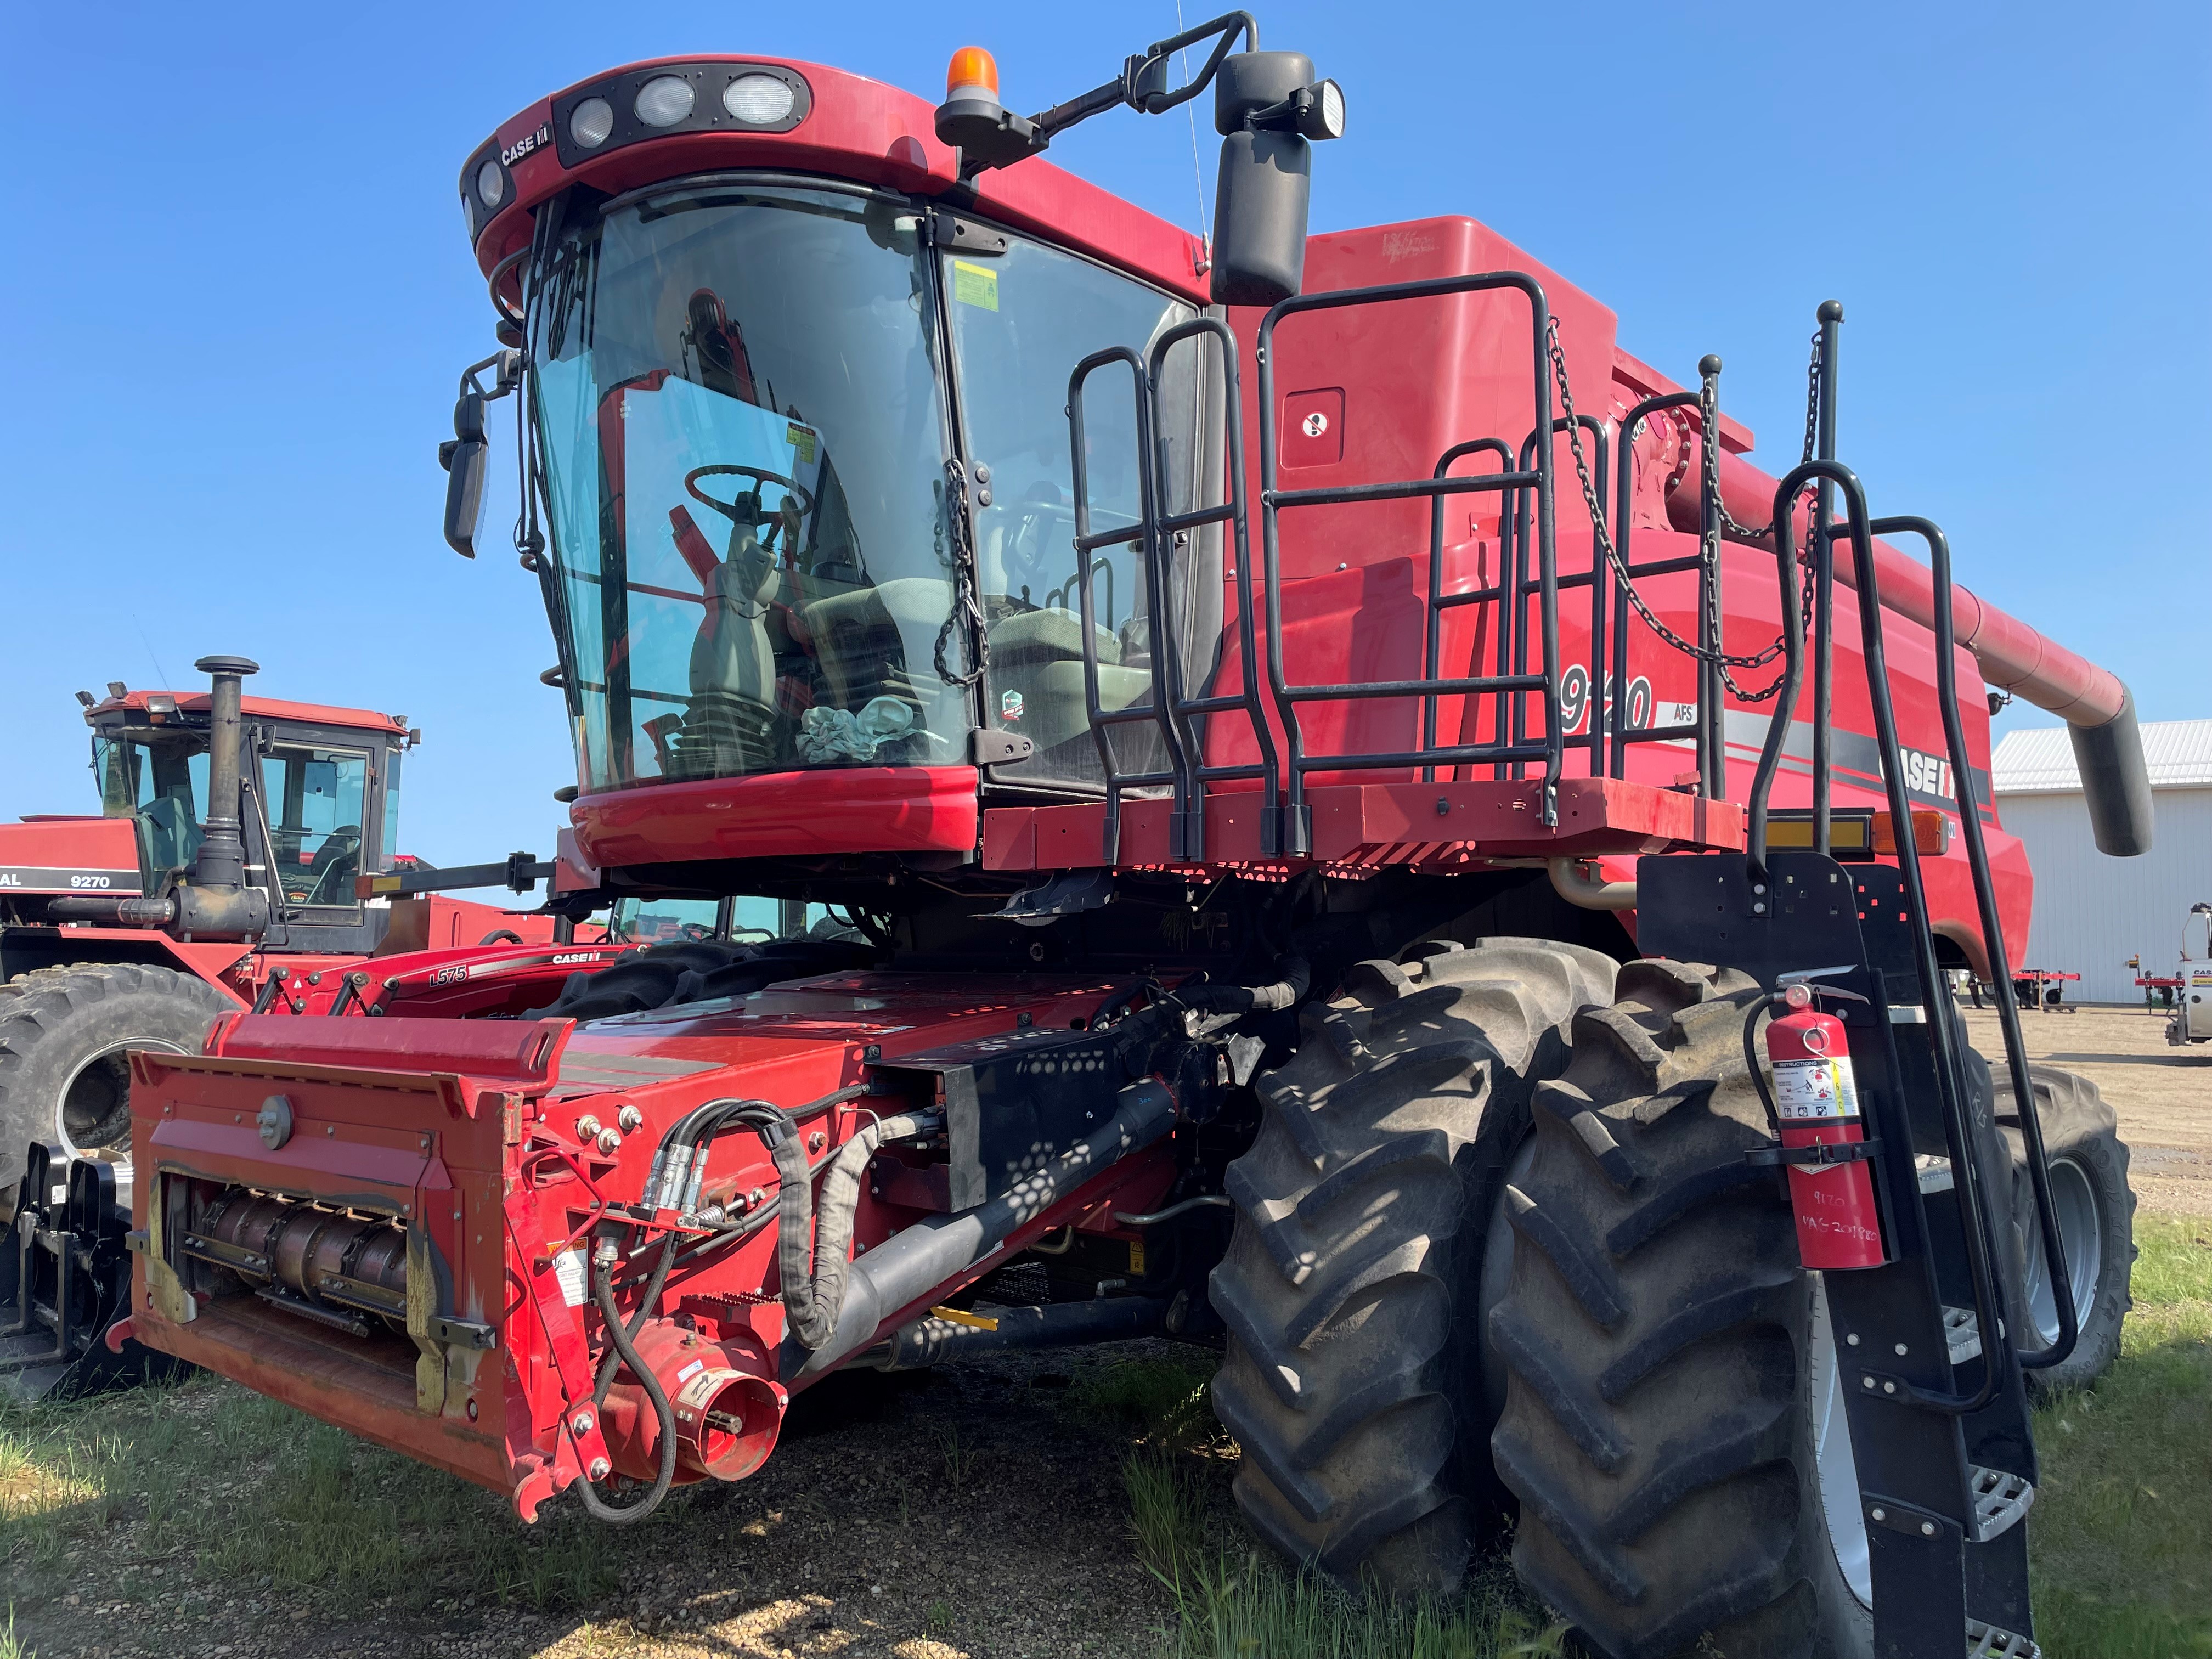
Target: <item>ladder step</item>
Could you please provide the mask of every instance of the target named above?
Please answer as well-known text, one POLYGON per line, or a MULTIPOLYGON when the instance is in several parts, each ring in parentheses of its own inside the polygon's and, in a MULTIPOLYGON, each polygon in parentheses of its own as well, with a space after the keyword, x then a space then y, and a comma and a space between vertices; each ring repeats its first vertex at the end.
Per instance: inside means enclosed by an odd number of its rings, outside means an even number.
POLYGON ((1985 1544, 2004 1533, 2027 1513, 2034 1500, 2035 1490, 2030 1482, 2015 1474, 1978 1466, 1969 1466, 1969 1481, 1975 1516, 1968 1534, 1972 1542, 1985 1544))
POLYGON ((2042 1659, 2039 1645, 2028 1638, 1969 1619, 1966 1626, 1967 1659, 2042 1659))
POLYGON ((1926 1194, 1950 1191, 1954 1184, 1950 1160, 1945 1157, 1932 1155, 1921 1155, 1915 1158, 1920 1193, 1926 1194))
POLYGON ((1950 1364, 1955 1366, 1980 1356, 1982 1347, 1976 1315, 1972 1310, 1946 1305, 1943 1310, 1943 1321, 1950 1364))

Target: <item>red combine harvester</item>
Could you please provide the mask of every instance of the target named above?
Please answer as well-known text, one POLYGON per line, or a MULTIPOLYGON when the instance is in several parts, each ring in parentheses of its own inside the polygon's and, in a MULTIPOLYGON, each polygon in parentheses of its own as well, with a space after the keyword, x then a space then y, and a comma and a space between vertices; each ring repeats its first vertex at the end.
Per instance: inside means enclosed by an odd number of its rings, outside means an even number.
POLYGON ((1770 479, 1718 408, 1717 359, 1684 389, 1621 351, 1609 310, 1468 218, 1305 235, 1310 147, 1342 131, 1342 93, 1237 13, 1136 54, 1098 88, 1026 120, 1001 106, 988 54, 963 48, 939 107, 834 68, 738 56, 663 59, 592 77, 522 112, 468 159, 460 189, 504 348, 464 377, 448 465, 447 538, 474 555, 490 399, 514 391, 529 489, 518 544, 551 621, 579 762, 576 837, 610 884, 842 906, 849 938, 642 949, 538 1017, 501 1021, 220 1019, 204 1054, 134 1057, 138 1271, 126 1334, 510 1497, 526 1521, 563 1492, 608 1522, 641 1522, 677 1484, 742 1479, 769 1457, 790 1396, 842 1368, 908 1369, 984 1351, 1162 1334, 1225 1348, 1214 1404, 1243 1449, 1237 1494, 1254 1528, 1302 1563, 1400 1594, 1449 1590, 1504 1515, 1522 1578, 1607 1655, 2031 1655, 2024 1520, 2036 1478, 2025 1383, 2108 1360, 2125 1303, 2128 1195, 2109 1195, 2093 1240, 2061 1234, 2035 1106, 2057 1091, 2108 1141, 2113 1120, 2086 1085, 2025 1066, 2005 969, 2027 921, 2031 874, 1989 799, 1987 679, 2069 718, 2105 849, 2142 851, 2151 818, 2130 701, 2118 680, 1953 586, 1942 534, 1922 519, 1869 520, 1859 480, 1834 459, 1839 308, 1821 308, 1804 459, 1770 479), (1155 114, 1210 88, 1223 146, 1215 235, 1206 244, 1036 159, 1056 131, 1118 105, 1155 114), (2006 998, 2004 1082, 1966 1047, 1945 971, 1968 965, 2006 998), (2074 1292, 2028 1307, 2025 1261, 2074 1292), (1172 54, 1212 45, 1199 74, 1171 88, 1172 54))
MULTIPOLYGON (((395 855, 402 757, 421 738, 399 715, 241 696, 246 659, 206 658, 196 665, 214 677, 211 693, 133 691, 116 681, 103 701, 80 691, 102 796, 100 815, 41 815, 0 827, 0 1222, 21 1222, 0 1243, 0 1389, 25 1395, 112 1378, 95 1340, 120 1304, 130 1188, 130 1050, 198 1054, 210 1021, 223 1012, 421 1012, 445 1017, 517 1011, 551 1001, 568 977, 620 952, 597 945, 549 949, 574 931, 552 913, 518 914, 428 890, 506 884, 522 892, 554 869, 520 855, 494 870, 437 871, 395 855)), ((589 892, 597 878, 572 866, 551 887, 589 892)))

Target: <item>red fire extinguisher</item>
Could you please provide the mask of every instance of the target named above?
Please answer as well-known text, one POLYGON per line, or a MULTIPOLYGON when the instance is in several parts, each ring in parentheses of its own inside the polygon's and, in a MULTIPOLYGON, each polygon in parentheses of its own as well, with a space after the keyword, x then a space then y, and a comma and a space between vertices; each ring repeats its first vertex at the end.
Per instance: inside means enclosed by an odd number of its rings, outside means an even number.
MULTIPOLYGON (((1783 995, 1791 1012, 1771 1021, 1765 1034, 1783 1145, 1790 1149, 1863 1145, 1864 1133, 1843 1022, 1813 1007, 1813 989, 1799 982, 1787 987, 1783 995)), ((1887 1260, 1870 1172, 1861 1154, 1845 1162, 1791 1162, 1785 1165, 1802 1266, 1821 1271, 1879 1267, 1887 1260)))

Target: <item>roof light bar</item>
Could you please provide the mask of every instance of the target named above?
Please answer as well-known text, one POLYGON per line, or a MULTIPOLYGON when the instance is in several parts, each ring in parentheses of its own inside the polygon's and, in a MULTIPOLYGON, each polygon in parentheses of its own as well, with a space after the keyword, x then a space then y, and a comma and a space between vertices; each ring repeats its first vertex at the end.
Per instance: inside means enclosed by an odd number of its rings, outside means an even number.
POLYGON ((553 101, 551 123, 557 155, 564 167, 651 139, 717 131, 784 132, 799 126, 812 111, 811 91, 804 76, 782 65, 739 62, 661 64, 616 75, 574 89, 553 101))

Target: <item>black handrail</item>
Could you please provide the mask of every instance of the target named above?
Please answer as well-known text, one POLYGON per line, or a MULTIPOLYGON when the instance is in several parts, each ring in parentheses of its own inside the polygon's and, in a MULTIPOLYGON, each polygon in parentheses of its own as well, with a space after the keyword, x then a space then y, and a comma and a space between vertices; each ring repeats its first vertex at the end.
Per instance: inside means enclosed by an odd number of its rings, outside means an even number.
MULTIPOLYGON (((1505 514, 1502 510, 1499 573, 1497 583, 1448 595, 1443 592, 1443 495, 1431 496, 1428 599, 1424 660, 1425 678, 1434 680, 1441 669, 1441 627, 1444 610, 1496 600, 1499 605, 1501 641, 1510 626, 1510 608, 1504 603, 1510 580, 1510 555, 1505 514)), ((1433 476, 1443 478, 1457 460, 1476 453, 1495 453, 1504 468, 1513 468, 1514 453, 1503 439, 1492 437, 1470 441, 1449 447, 1437 463, 1433 476)), ((1438 697, 1432 694, 1424 699, 1423 747, 1435 748, 1438 697)), ((1423 781, 1435 781, 1435 766, 1424 766, 1423 781)), ((1501 673, 1504 669, 1504 647, 1501 642, 1498 660, 1501 673)))
MULTIPOLYGON (((1593 523, 1590 568, 1586 574, 1559 575, 1555 583, 1560 590, 1587 586, 1591 590, 1590 656, 1595 663, 1602 648, 1605 587, 1601 573, 1602 563, 1593 523)), ((1514 534, 1511 542, 1516 600, 1510 608, 1517 614, 1522 602, 1539 591, 1537 583, 1525 575, 1528 495, 1526 490, 1515 492, 1514 534)), ((1612 468, 1609 424, 1593 416, 1577 413, 1575 424, 1591 434, 1595 441, 1594 493, 1601 503, 1609 493, 1612 468)), ((1590 776, 1602 774, 1601 722, 1593 714, 1588 734, 1578 738, 1562 733, 1562 749, 1578 747, 1590 750, 1590 776)), ((1533 428, 1523 441, 1518 464, 1523 472, 1532 470, 1538 435, 1533 428)), ((1520 742, 1524 736, 1525 710, 1520 699, 1513 699, 1512 741, 1520 742)), ((1525 632, 1516 635, 1513 659, 1514 672, 1527 672, 1525 632)), ((1568 428, 1564 415, 1551 423, 1554 440, 1568 428)), ((1564 666, 1553 661, 1546 665, 1556 676, 1564 675, 1564 666)), ((1511 769, 1516 779, 1523 775, 1523 765, 1516 763, 1511 769)))
POLYGON ((1994 1341, 2002 1308, 1996 1286, 1986 1215, 1982 1206, 1978 1161, 1973 1157, 1956 1031, 1938 997, 1940 979, 1884 653, 1884 628, 1863 487, 1851 470, 1832 461, 1814 459, 1793 469, 1777 486, 1772 521, 1781 589, 1785 670, 1753 785, 1748 825, 1749 864, 1755 890, 1767 880, 1767 802, 1803 676, 1805 649, 1797 589, 1793 517, 1796 494, 1808 482, 1822 478, 1834 484, 1845 501, 1848 525, 1828 534, 1850 534, 1856 562, 1863 658, 1905 902, 1917 925, 1911 928, 1917 969, 1929 1009, 1939 1107, 1961 1212, 1978 1328, 1984 1334, 1982 1382, 1972 1395, 1899 1384, 1913 1404, 1956 1415, 1978 1411, 1996 1396, 2010 1345, 1994 1341))
MULTIPOLYGON (((1676 556, 1637 566, 1632 557, 1634 436, 1637 426, 1651 415, 1670 408, 1700 406, 1700 393, 1684 392, 1646 398, 1628 410, 1619 423, 1622 436, 1614 519, 1610 531, 1620 569, 1615 573, 1611 662, 1607 672, 1611 685, 1610 746, 1607 770, 1611 778, 1625 779, 1627 749, 1631 744, 1691 738, 1697 743, 1700 776, 1711 771, 1717 758, 1705 755, 1706 734, 1703 722, 1632 731, 1627 723, 1629 603, 1621 570, 1630 578, 1695 570, 1699 573, 1699 613, 1706 615, 1705 585, 1710 578, 1703 550, 1696 556, 1676 556)), ((1592 673, 1597 673, 1597 652, 1594 647, 1592 673)))
POLYGON ((1071 374, 1067 409, 1072 443, 1072 475, 1086 712, 1107 781, 1103 854, 1109 865, 1118 861, 1122 790, 1167 785, 1173 790, 1168 854, 1178 861, 1205 859, 1205 786, 1209 781, 1251 778, 1261 783, 1261 852, 1271 857, 1281 851, 1280 761, 1258 690, 1238 354, 1235 335, 1221 319, 1200 316, 1167 331, 1152 343, 1147 361, 1128 346, 1109 347, 1085 357, 1071 374), (1173 537, 1224 521, 1231 526, 1244 684, 1239 693, 1189 696, 1170 612, 1176 590, 1171 563, 1173 537), (1157 441, 1166 356, 1177 343, 1210 337, 1221 349, 1226 441, 1224 499, 1219 503, 1164 515, 1167 456, 1157 441), (1105 708, 1100 693, 1091 582, 1096 550, 1128 543, 1140 548, 1147 592, 1146 606, 1152 684, 1149 703, 1140 708, 1105 708), (1092 533, 1082 395, 1091 372, 1118 362, 1132 372, 1139 458, 1139 522, 1125 529, 1092 533), (1207 764, 1194 717, 1241 709, 1250 722, 1260 758, 1255 764, 1207 764), (1145 722, 1158 729, 1170 767, 1166 772, 1121 773, 1112 752, 1109 726, 1145 722))
POLYGON ((1103 855, 1107 865, 1118 859, 1121 790, 1132 787, 1178 786, 1187 769, 1177 747, 1178 735, 1162 702, 1157 671, 1149 704, 1107 709, 1101 703, 1092 581, 1093 553, 1101 547, 1137 544, 1143 565, 1150 647, 1155 665, 1164 660, 1162 606, 1166 590, 1155 567, 1158 542, 1152 466, 1146 460, 1139 468, 1140 520, 1135 526, 1094 534, 1091 532, 1083 392, 1091 373, 1109 364, 1121 362, 1131 371, 1140 461, 1154 448, 1145 363, 1134 349, 1116 345, 1089 354, 1072 371, 1066 409, 1072 443, 1072 491, 1086 714, 1106 778, 1103 855), (1124 774, 1118 769, 1109 732, 1110 725, 1148 723, 1157 726, 1171 766, 1170 771, 1124 774))
MULTIPOLYGON (((1269 682, 1288 747, 1282 850, 1303 856, 1311 845, 1310 810, 1304 798, 1306 774, 1320 769, 1372 769, 1543 760, 1545 768, 1540 818, 1547 827, 1557 823, 1556 785, 1563 763, 1558 692, 1559 629, 1553 459, 1549 445, 1539 446, 1536 470, 1449 477, 1445 459, 1427 479, 1288 491, 1277 489, 1273 335, 1284 319, 1306 312, 1509 289, 1526 296, 1531 312, 1534 428, 1553 429, 1550 366, 1546 349, 1551 313, 1541 285, 1525 272, 1499 271, 1293 296, 1272 307, 1259 328, 1261 495, 1269 682), (1493 491, 1534 490, 1537 503, 1537 577, 1545 672, 1365 683, 1334 686, 1291 684, 1285 665, 1280 595, 1279 514, 1286 508, 1493 491), (1392 752, 1315 756, 1305 753, 1297 706, 1304 702, 1542 693, 1547 706, 1543 743, 1480 742, 1392 752)), ((1518 580, 1507 577, 1501 584, 1517 592, 1518 580)))
POLYGON ((2032 1085, 1992 876, 1957 695, 1952 569, 1948 538, 1932 521, 1913 514, 1875 520, 1869 528, 1875 535, 1916 534, 1928 546, 1936 599, 1935 620, 1937 693, 1960 801, 1959 816, 1998 1006, 1998 1012, 2042 1237, 2041 1243, 2060 1320, 2059 1339, 2041 1350, 2015 1352, 2023 1370, 2045 1369, 2063 1362, 2074 1351, 2079 1338, 2078 1316, 2050 1188, 2047 1158, 2032 1085))
MULTIPOLYGON (((1832 718, 1834 584, 1832 534, 1813 538, 1815 625, 1814 677, 1814 714, 1811 761, 1813 787, 1813 850, 1825 857, 1832 851, 1831 799, 1832 718)), ((1816 406, 1814 459, 1832 461, 1836 458, 1837 370, 1842 307, 1838 301, 1822 301, 1815 315, 1820 325, 1818 357, 1820 392, 1816 406)), ((1827 530, 1833 517, 1833 489, 1825 479, 1819 486, 1814 507, 1814 523, 1827 530)))
MULTIPOLYGON (((1181 656, 1170 640, 1166 707, 1177 731, 1182 763, 1176 788, 1182 803, 1180 823, 1170 825, 1170 852, 1176 857, 1201 861, 1206 855, 1204 825, 1205 785, 1208 781, 1257 778, 1261 783, 1261 852, 1274 857, 1282 848, 1279 757, 1260 698, 1249 550, 1238 349, 1233 331, 1221 319, 1201 315, 1163 333, 1152 346, 1146 379, 1152 433, 1162 428, 1159 408, 1166 355, 1183 340, 1210 337, 1218 343, 1222 355, 1227 475, 1224 500, 1219 505, 1158 517, 1152 532, 1162 572, 1171 574, 1170 538, 1189 530, 1224 522, 1231 526, 1237 596, 1242 690, 1236 693, 1188 696, 1182 684, 1181 656), (1192 718, 1241 709, 1250 722, 1261 758, 1257 764, 1209 764, 1192 718)), ((1164 507, 1168 497, 1165 447, 1154 441, 1148 449, 1154 503, 1164 507)), ((1170 581, 1154 600, 1156 612, 1173 589, 1170 581)))

